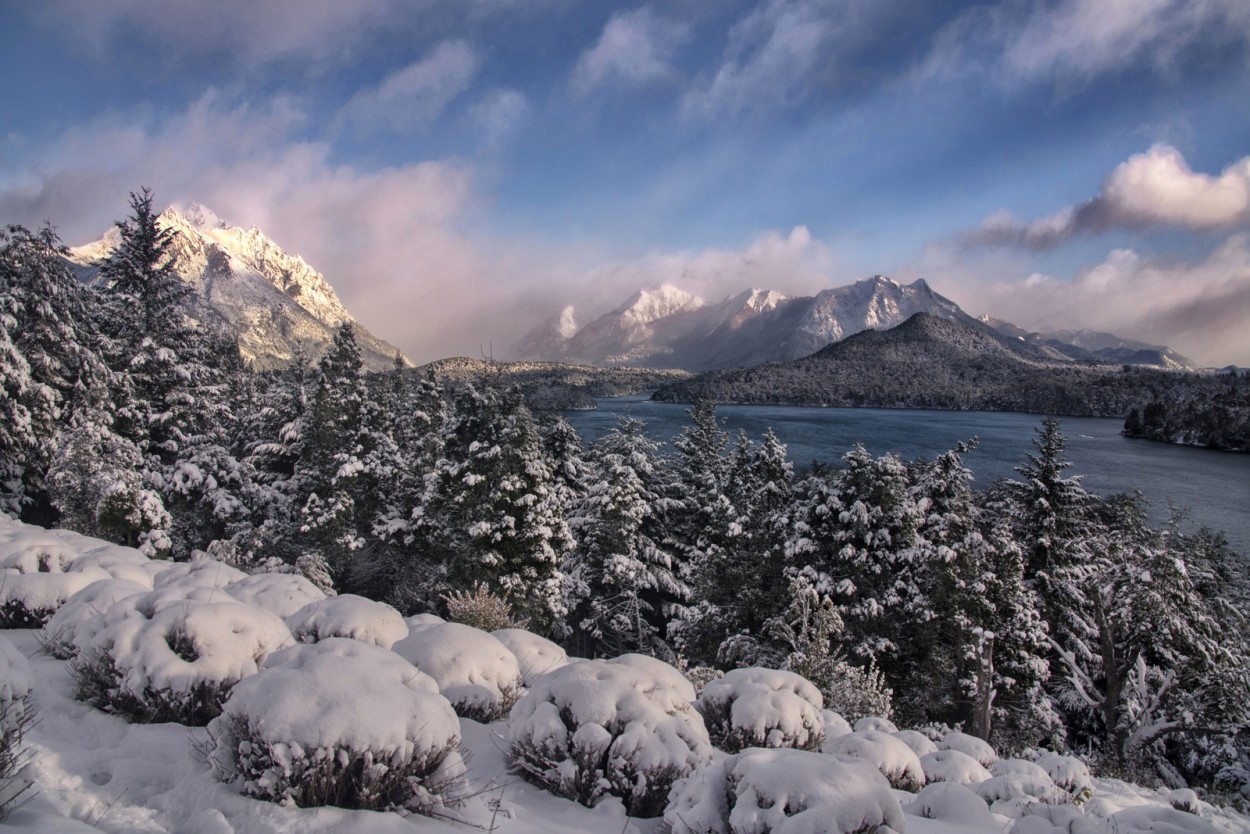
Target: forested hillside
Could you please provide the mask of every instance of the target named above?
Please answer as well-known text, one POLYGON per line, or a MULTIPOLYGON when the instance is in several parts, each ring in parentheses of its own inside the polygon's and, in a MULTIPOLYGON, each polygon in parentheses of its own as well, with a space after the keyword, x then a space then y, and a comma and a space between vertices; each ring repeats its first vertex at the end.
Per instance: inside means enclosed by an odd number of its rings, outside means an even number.
MULTIPOLYGON (((155 226, 150 196, 137 195, 101 291, 84 289, 65 268, 54 234, 10 228, 0 252, 0 508, 15 516, 137 546, 151 556, 187 561, 203 551, 249 573, 297 572, 323 587, 384 600, 407 614, 439 612, 467 595, 498 604, 579 656, 650 653, 706 679, 731 668, 761 666, 797 672, 821 689, 826 706, 847 716, 895 714, 903 723, 956 725, 1007 750, 1079 748, 1113 771, 1237 791, 1250 771, 1245 732, 1250 714, 1250 603, 1245 562, 1216 535, 1149 529, 1135 498, 1091 496, 1067 471, 1061 427, 1047 418, 1013 480, 976 493, 962 461, 974 442, 926 462, 849 449, 839 469, 797 476, 776 436, 729 438, 706 401, 693 407, 691 424, 667 451, 630 419, 588 447, 562 418, 535 416, 519 390, 452 385, 412 372, 366 374, 352 329, 344 326, 319 364, 285 373, 250 374, 223 334, 189 326, 178 304, 184 290, 167 266, 168 235, 155 226)), ((833 354, 860 359, 859 372, 905 385, 919 384, 911 343, 896 332, 866 335, 833 354)), ((7 606, 9 622, 27 622, 38 613, 7 606)))
POLYGON ((724 403, 1006 411, 1073 416, 1124 417, 1134 404, 1165 396, 1184 396, 1221 390, 1222 384, 1212 376, 1110 364, 1055 362, 1031 345, 1011 340, 982 325, 944 319, 921 313, 889 331, 864 331, 798 360, 743 369, 714 371, 658 389, 654 399, 670 402, 693 402, 701 397, 724 403))
POLYGON ((1219 375, 1223 384, 1220 390, 1187 396, 1166 395, 1162 398, 1132 408, 1126 418, 1123 432, 1125 436, 1179 444, 1200 446, 1227 451, 1250 452, 1250 392, 1245 376, 1233 372, 1219 375))

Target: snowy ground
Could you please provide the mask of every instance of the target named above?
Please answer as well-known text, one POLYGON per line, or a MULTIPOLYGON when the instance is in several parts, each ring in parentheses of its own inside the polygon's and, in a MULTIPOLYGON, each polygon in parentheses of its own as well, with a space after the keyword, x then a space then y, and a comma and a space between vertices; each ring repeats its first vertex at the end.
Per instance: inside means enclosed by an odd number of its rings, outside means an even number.
MULTIPOLYGON (((582 832, 653 834, 660 826, 660 819, 629 819, 619 799, 609 796, 591 810, 519 780, 509 772, 504 752, 508 719, 485 724, 461 718, 459 722, 471 796, 457 812, 459 820, 331 808, 293 808, 242 796, 234 786, 219 782, 208 762, 209 730, 173 724, 133 724, 75 700, 68 663, 42 651, 45 632, 7 629, 0 634, 28 659, 34 676, 31 704, 38 722, 25 734, 36 792, 31 800, 0 822, 0 831, 206 834, 303 832, 463 832, 485 827, 506 834, 570 834, 582 832)), ((918 796, 881 785, 877 798, 894 808, 892 819, 912 834, 971 832, 1103 834, 1138 832, 1250 832, 1250 819, 1198 802, 1195 815, 1174 810, 1169 802, 1184 798, 1112 780, 1094 780, 1092 796, 1081 809, 1067 801, 1052 806, 1022 799, 1011 792, 1035 777, 1054 787, 1041 767, 1014 759, 996 764, 994 779, 967 787, 943 782, 918 796), (1015 796, 989 806, 990 797, 1015 796)), ((792 751, 766 756, 749 750, 733 759, 716 752, 706 785, 721 785, 733 769, 740 796, 748 781, 774 798, 784 794, 797 804, 818 810, 789 818, 773 810, 775 827, 757 827, 764 814, 755 813, 756 824, 739 828, 709 827, 706 833, 821 834, 843 808, 836 783, 851 771, 834 761, 835 754, 792 751)), ((34 544, 47 549, 51 538, 64 555, 62 567, 71 572, 78 552, 101 543, 57 536, 0 519, 0 588, 20 572, 13 554, 34 544)), ((171 574, 204 588, 226 579, 226 572, 175 568, 171 574)), ((633 671, 607 676, 614 679, 648 674, 655 681, 676 670, 651 669, 647 658, 622 658, 633 671)), ((724 796, 722 787, 708 792, 693 782, 685 794, 688 809, 724 796)), ((663 680, 663 698, 682 700, 687 682, 663 680)), ((303 602, 270 594, 252 596, 292 611, 303 602)), ((131 568, 119 569, 129 558, 111 551, 106 563, 142 580, 131 568)), ((931 743, 905 732, 901 738, 933 757, 931 743)), ((385 652, 389 665, 410 669, 387 650, 371 645, 362 656, 385 652)), ((533 689, 541 675, 529 670, 525 680, 533 689)), ((913 760, 912 750, 900 742, 898 755, 913 760)), ((272 592, 275 583, 250 580, 244 587, 262 585, 272 592)), ((527 642, 511 634, 508 652, 527 642)), ((865 741, 888 732, 862 730, 865 741)), ((754 674, 761 684, 778 676, 754 674)), ((880 778, 870 766, 866 776, 880 778)))

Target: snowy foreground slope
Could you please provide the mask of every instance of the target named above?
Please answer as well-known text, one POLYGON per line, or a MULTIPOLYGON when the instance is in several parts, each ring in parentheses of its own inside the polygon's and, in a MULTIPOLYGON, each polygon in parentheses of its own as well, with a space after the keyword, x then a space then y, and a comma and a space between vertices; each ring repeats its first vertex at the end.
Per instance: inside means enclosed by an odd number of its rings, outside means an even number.
MULTIPOLYGON (((1202 803, 1189 792, 1161 792, 1087 775, 1077 759, 1052 755, 1003 760, 981 741, 955 732, 939 739, 896 728, 884 719, 862 719, 853 729, 835 714, 821 711, 818 691, 793 674, 755 669, 731 673, 699 694, 677 670, 650 658, 628 656, 608 661, 575 661, 536 635, 510 628, 492 635, 425 615, 404 619, 382 604, 348 596, 325 598, 308 583, 290 573, 248 576, 217 562, 152 563, 135 551, 74 534, 28 526, 0 517, 0 613, 48 619, 46 628, 0 630, 0 730, 9 704, 26 698, 37 722, 24 733, 30 764, 15 777, 0 773, 0 793, 28 778, 35 796, 0 822, 0 832, 173 832, 197 834, 240 832, 464 832, 480 828, 516 833, 649 832, 817 834, 821 832, 1018 833, 1250 832, 1250 819, 1202 803), (431 766, 422 808, 441 815, 284 806, 242 793, 280 792, 270 773, 251 781, 222 782, 223 761, 250 747, 222 747, 231 714, 251 715, 258 731, 286 738, 286 765, 320 744, 344 743, 437 750, 458 738, 431 766), (630 819, 619 796, 602 794, 606 780, 580 783, 599 800, 592 809, 519 779, 506 751, 538 781, 575 776, 579 764, 567 759, 546 771, 535 759, 515 757, 516 744, 535 738, 555 757, 563 726, 543 722, 558 706, 581 725, 572 736, 583 751, 612 740, 607 769, 622 761, 700 761, 661 801, 663 816, 630 819), (75 699, 71 665, 106 649, 120 675, 115 683, 148 693, 215 692, 207 683, 226 681, 225 716, 206 727, 133 723, 75 699), (502 716, 486 724, 463 716, 502 716)), ((175 697, 160 704, 172 711, 186 706, 175 697)))

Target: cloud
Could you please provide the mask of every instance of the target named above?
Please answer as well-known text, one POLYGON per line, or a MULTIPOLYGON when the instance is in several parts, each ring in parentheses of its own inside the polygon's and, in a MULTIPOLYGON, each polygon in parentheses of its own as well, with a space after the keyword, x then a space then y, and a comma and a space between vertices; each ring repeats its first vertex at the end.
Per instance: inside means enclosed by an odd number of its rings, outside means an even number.
POLYGON ((468 115, 469 122, 478 133, 480 145, 484 148, 493 150, 501 146, 524 122, 530 111, 530 104, 525 95, 513 89, 502 88, 493 90, 484 96, 470 108, 468 115))
POLYGON ((1144 154, 1135 155, 1115 168, 1104 180, 1097 197, 1033 222, 1022 222, 1003 212, 987 218, 981 228, 964 236, 968 245, 1009 245, 1035 250, 1051 249, 1076 236, 1124 229, 1177 228, 1200 232, 1226 231, 1250 225, 1250 156, 1230 164, 1218 177, 1192 171, 1179 151, 1167 145, 1156 145, 1144 154))
POLYGON ((1070 278, 1029 271, 1028 261, 998 253, 971 259, 957 249, 933 247, 921 261, 904 270, 909 275, 925 274, 936 288, 974 315, 985 313, 1035 331, 1087 328, 1155 344, 1164 344, 1205 365, 1250 364, 1250 233, 1240 232, 1230 236, 1207 255, 1196 260, 1144 256, 1131 249, 1115 249, 1100 262, 1084 268, 1070 278), (1012 274, 1024 276, 1018 279, 1003 279, 1012 274))
POLYGON ((1145 67, 1164 75, 1172 72, 1177 65, 1219 46, 1233 45, 1243 53, 1250 44, 1250 6, 1240 0, 1063 0, 1057 3, 1039 4, 1018 0, 997 5, 973 7, 947 26, 934 38, 934 46, 921 67, 921 77, 978 72, 990 73, 1008 84, 1041 80, 1080 80, 1133 67, 1145 67))
POLYGON ((708 81, 691 89, 683 100, 686 113, 713 117, 721 114, 732 116, 761 107, 795 104, 806 97, 818 68, 830 50, 830 42, 840 29, 838 9, 820 0, 770 0, 748 14, 734 25, 729 33, 729 43, 720 66, 708 81))
POLYGON ((462 40, 441 42, 427 57, 389 75, 376 88, 360 90, 344 105, 339 115, 339 121, 366 133, 376 130, 407 131, 415 128, 427 129, 436 121, 451 102, 468 89, 479 67, 479 61, 471 47, 462 40))
POLYGON ((580 55, 571 75, 569 86, 574 97, 583 98, 600 86, 613 83, 623 86, 640 86, 677 79, 678 75, 671 62, 676 49, 688 36, 688 26, 658 18, 650 8, 645 6, 631 11, 614 14, 607 23, 597 43, 580 55))

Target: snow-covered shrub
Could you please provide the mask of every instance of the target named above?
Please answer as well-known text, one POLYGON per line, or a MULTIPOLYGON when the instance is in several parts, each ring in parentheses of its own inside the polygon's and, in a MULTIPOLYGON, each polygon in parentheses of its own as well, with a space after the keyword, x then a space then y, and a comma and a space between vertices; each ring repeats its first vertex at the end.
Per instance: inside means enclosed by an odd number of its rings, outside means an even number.
POLYGON ((25 656, 4 636, 0 634, 0 820, 2 820, 11 806, 32 785, 32 780, 24 773, 25 757, 22 744, 25 731, 32 721, 30 699, 34 681, 32 670, 25 656))
POLYGON ((958 750, 941 750, 921 756, 920 760, 927 782, 949 782, 970 785, 978 784, 991 778, 992 774, 974 758, 958 750))
POLYGON ((145 724, 172 721, 194 726, 203 725, 216 716, 231 688, 242 678, 255 673, 267 654, 293 642, 289 630, 277 616, 234 601, 216 589, 200 591, 218 594, 220 602, 189 599, 173 604, 159 591, 122 600, 106 613, 107 622, 73 664, 77 698, 97 707, 145 724))
POLYGON ((868 715, 860 718, 855 722, 853 728, 855 732, 872 731, 877 731, 892 734, 899 732, 898 727, 886 717, 878 715, 868 715))
POLYGON ((222 714, 209 724, 210 760, 219 779, 236 784, 243 793, 261 799, 302 807, 326 805, 379 810, 399 808, 433 815, 459 800, 465 768, 459 750, 459 720, 433 680, 388 650, 347 638, 328 638, 315 644, 290 646, 269 656, 262 670, 235 685, 222 714))
POLYGON ((970 756, 977 761, 984 767, 989 768, 998 758, 997 754, 989 743, 977 737, 961 732, 950 732, 937 745, 940 750, 956 750, 970 756))
POLYGON ((225 586, 225 592, 238 601, 270 612, 283 619, 298 611, 308 604, 325 599, 326 595, 307 579, 296 574, 284 573, 261 573, 247 576, 225 586))
POLYGON ((153 578, 153 587, 157 589, 169 587, 192 588, 223 589, 236 582, 246 579, 248 574, 217 560, 202 558, 186 562, 174 563, 153 578))
POLYGON ((1046 772, 1056 785, 1070 794, 1078 805, 1083 804, 1092 796, 1094 789, 1093 780, 1087 765, 1075 757, 1049 754, 1038 758, 1037 763, 1046 772))
POLYGON ((951 780, 926 785, 917 795, 915 800, 905 809, 909 815, 946 822, 963 830, 981 828, 993 831, 999 829, 985 802, 974 792, 965 785, 951 780))
POLYGON ((925 783, 925 776, 918 757, 906 744, 889 733, 876 730, 858 730, 850 734, 834 739, 823 747, 823 752, 850 756, 864 760, 875 766, 894 788, 911 792, 918 791, 925 783))
POLYGON ((65 602, 78 591, 99 580, 112 578, 107 572, 97 566, 70 572, 43 572, 21 573, 10 568, 0 574, 0 629, 14 628, 25 629, 42 627, 65 602))
POLYGON ((411 631, 420 628, 432 625, 439 625, 448 621, 432 613, 420 613, 422 614, 411 615, 404 618, 406 624, 411 631))
POLYGON ((1073 802, 1072 797, 1056 786, 1046 773, 1039 768, 1035 771, 1025 771, 1007 772, 975 785, 976 792, 988 803, 992 804, 1000 800, 1009 800, 1023 798, 1030 798, 1046 804, 1058 805, 1073 802))
POLYGON ((332 637, 345 637, 388 649, 409 634, 409 627, 400 613, 390 605, 352 594, 342 594, 311 602, 286 617, 285 621, 297 641, 304 643, 313 643, 332 637))
POLYGON ((520 696, 523 687, 519 665, 516 658, 503 643, 489 633, 458 623, 441 623, 416 629, 392 646, 392 650, 437 681, 441 693, 450 701, 460 716, 483 722, 494 721, 506 715, 520 696))
POLYGON ((708 684, 723 677, 724 673, 722 670, 709 666, 696 666, 685 668, 684 673, 685 677, 690 681, 697 694, 701 694, 708 684))
POLYGON ((915 730, 908 730, 896 731, 893 735, 908 745, 919 758, 931 753, 937 752, 937 747, 935 743, 922 733, 915 730))
POLYGON ((903 832, 906 828, 903 811, 885 779, 868 763, 847 756, 829 755, 791 749, 766 749, 752 748, 720 760, 693 773, 674 786, 661 829, 672 834, 851 834, 903 832))
POLYGON ((1219 829, 1199 816, 1172 808, 1153 805, 1144 805, 1118 811, 1105 820, 1105 831, 1111 834, 1218 834, 1219 829))
POLYGON ((592 807, 607 794, 619 796, 630 816, 656 816, 663 811, 671 784, 709 761, 713 753, 700 715, 672 687, 633 665, 583 660, 542 675, 512 709, 507 729, 508 760, 522 777, 556 794, 592 807))
POLYGON ((651 656, 637 653, 626 653, 610 659, 605 662, 615 665, 625 665, 636 669, 648 677, 656 686, 665 687, 669 690, 673 698, 686 704, 693 704, 697 696, 694 686, 682 672, 670 664, 651 656))
POLYGON ((1087 817, 1073 805, 1052 805, 1025 798, 1018 798, 1013 800, 997 802, 990 812, 1015 820, 1010 829, 1010 834, 1115 834, 1116 829, 1104 830, 1102 826, 1087 817))
POLYGON ((827 744, 836 738, 852 733, 853 729, 849 722, 840 714, 832 710, 824 709, 822 713, 825 731, 825 743, 827 744))
POLYGON ((1194 790, 1185 788, 1171 790, 1166 798, 1173 809, 1196 815, 1201 813, 1201 801, 1194 790))
POLYGON ((472 591, 453 591, 441 597, 448 608, 448 620, 489 632, 503 629, 527 627, 528 620, 516 618, 506 597, 495 594, 484 584, 476 583, 472 591))
POLYGON ((818 750, 824 738, 823 698, 816 687, 795 673, 761 668, 732 669, 720 679, 709 683, 695 701, 695 707, 703 717, 712 745, 731 754, 748 747, 784 747, 811 750, 818 750))
POLYGON ((503 628, 491 633, 511 651, 518 661, 524 685, 528 687, 541 675, 567 664, 569 661, 565 650, 550 640, 523 629, 513 628, 503 628))
POLYGON ((41 640, 45 651, 58 659, 67 660, 77 655, 104 623, 104 615, 114 604, 123 599, 148 592, 150 588, 136 582, 120 579, 107 579, 94 582, 72 595, 46 623, 41 640))

